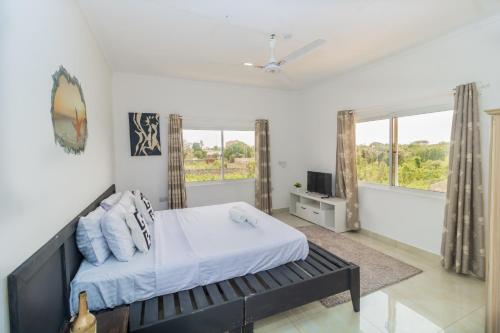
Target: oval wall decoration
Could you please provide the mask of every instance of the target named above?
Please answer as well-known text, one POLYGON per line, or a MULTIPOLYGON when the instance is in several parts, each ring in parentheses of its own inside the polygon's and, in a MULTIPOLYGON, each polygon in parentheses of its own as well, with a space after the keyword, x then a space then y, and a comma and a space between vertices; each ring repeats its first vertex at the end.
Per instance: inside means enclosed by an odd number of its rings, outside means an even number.
POLYGON ((77 78, 71 76, 63 66, 52 75, 53 81, 51 104, 51 111, 55 141, 64 148, 65 152, 69 153, 78 154, 84 152, 87 139, 87 123, 86 106, 81 86, 77 78))

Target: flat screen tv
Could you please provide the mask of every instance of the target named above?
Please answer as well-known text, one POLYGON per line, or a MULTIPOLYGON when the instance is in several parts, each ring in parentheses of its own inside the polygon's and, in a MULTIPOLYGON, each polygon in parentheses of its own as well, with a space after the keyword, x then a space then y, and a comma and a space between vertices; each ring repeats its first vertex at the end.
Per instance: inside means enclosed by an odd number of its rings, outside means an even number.
POLYGON ((318 172, 308 171, 307 176, 307 191, 321 194, 329 196, 332 196, 332 173, 324 173, 318 172))

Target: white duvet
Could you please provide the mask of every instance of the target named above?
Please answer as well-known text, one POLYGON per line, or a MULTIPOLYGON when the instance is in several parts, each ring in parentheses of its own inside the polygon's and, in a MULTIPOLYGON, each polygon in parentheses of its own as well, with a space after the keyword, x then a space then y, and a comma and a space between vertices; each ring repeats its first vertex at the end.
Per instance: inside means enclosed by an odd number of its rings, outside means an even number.
POLYGON ((220 205, 156 212, 153 235, 153 248, 146 254, 137 252, 130 262, 119 262, 112 255, 102 266, 94 266, 84 260, 71 284, 71 295, 70 302, 72 315, 78 311, 78 295, 80 291, 87 291, 89 307, 93 311, 132 303, 136 301, 187 289, 269 269, 291 261, 305 259, 309 251, 305 235, 291 227, 245 203, 240 202, 220 205), (243 207, 258 218, 258 226, 255 228, 247 224, 234 222, 230 219, 228 211, 234 204, 243 207))
POLYGON ((179 211, 177 217, 191 248, 198 260, 199 268, 199 283, 203 285, 250 273, 254 273, 276 267, 285 263, 306 258, 308 251, 308 245, 305 235, 297 230, 243 202, 186 209, 179 211), (257 217, 258 223, 257 228, 245 223, 237 223, 230 219, 228 211, 233 205, 238 205, 257 217))

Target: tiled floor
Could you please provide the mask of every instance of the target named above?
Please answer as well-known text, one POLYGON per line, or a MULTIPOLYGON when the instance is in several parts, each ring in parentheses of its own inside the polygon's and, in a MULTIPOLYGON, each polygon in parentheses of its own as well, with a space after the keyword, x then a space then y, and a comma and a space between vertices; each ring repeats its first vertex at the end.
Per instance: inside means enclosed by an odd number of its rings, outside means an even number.
MULTIPOLYGON (((418 333, 435 332, 464 332, 479 333, 484 331, 485 311, 485 286, 483 282, 446 272, 439 266, 439 262, 387 243, 358 233, 346 233, 344 235, 423 270, 424 272, 407 280, 368 295, 361 298, 361 313, 353 312, 351 302, 326 309, 318 301, 260 321, 255 324, 255 331, 259 333, 304 333, 339 332, 343 333, 356 332, 414 332, 418 333)), ((309 223, 286 213, 277 213, 277 218, 295 227, 309 225, 309 223)))

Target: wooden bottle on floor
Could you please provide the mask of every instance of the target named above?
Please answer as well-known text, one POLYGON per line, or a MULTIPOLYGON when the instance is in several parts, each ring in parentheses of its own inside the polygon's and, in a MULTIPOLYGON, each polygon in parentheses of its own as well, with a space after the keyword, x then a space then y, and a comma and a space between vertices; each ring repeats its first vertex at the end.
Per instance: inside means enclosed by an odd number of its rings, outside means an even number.
POLYGON ((70 333, 97 333, 96 326, 96 317, 88 311, 87 298, 86 292, 81 292, 79 295, 79 311, 77 317, 71 325, 70 333))

